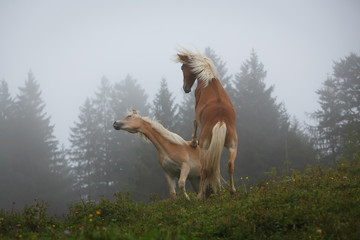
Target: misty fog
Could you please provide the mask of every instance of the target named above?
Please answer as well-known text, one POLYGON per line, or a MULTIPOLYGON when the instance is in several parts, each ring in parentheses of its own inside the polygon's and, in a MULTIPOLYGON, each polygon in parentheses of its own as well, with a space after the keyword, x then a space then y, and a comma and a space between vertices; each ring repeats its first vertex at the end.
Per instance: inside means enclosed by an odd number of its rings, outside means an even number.
MULTIPOLYGON (((246 62, 256 55, 259 66, 263 66, 265 90, 274 87, 270 99, 275 100, 274 110, 280 119, 283 115, 276 104, 283 105, 290 123, 295 117, 301 126, 312 121, 308 116, 319 108, 317 91, 333 72, 334 61, 338 61, 351 53, 360 54, 360 1, 229 1, 221 4, 215 1, 184 1, 178 2, 158 1, 154 2, 146 1, 69 1, 47 2, 35 0, 26 2, 14 1, 1 1, 0 6, 0 81, 6 82, 11 100, 25 103, 17 114, 33 114, 34 122, 19 123, 23 128, 22 132, 6 132, 12 139, 2 139, 3 144, 17 153, 16 158, 25 158, 30 151, 36 160, 15 163, 1 162, 8 157, 7 152, 1 152, 0 167, 11 169, 13 179, 0 191, 11 192, 12 199, 0 195, 1 208, 10 207, 13 200, 20 204, 31 203, 32 198, 42 198, 59 205, 50 192, 57 186, 62 201, 74 200, 91 195, 110 197, 114 191, 131 189, 137 199, 145 199, 148 193, 157 192, 166 196, 167 189, 162 172, 156 160, 156 151, 152 146, 129 134, 116 132, 112 137, 116 139, 107 149, 103 162, 94 168, 107 170, 97 175, 98 185, 81 177, 94 172, 80 168, 81 164, 87 165, 91 160, 82 161, 80 156, 82 137, 81 129, 87 129, 82 119, 97 119, 101 93, 115 110, 102 116, 112 116, 101 127, 110 133, 112 121, 123 118, 127 109, 133 107, 139 109, 142 115, 155 115, 153 104, 162 86, 169 91, 175 112, 184 114, 176 126, 167 126, 187 140, 191 137, 193 99, 182 92, 182 75, 179 64, 173 61, 177 46, 181 46, 202 52, 207 50, 218 58, 224 79, 228 82, 229 89, 236 88, 236 79, 246 62), (142 168, 144 179, 129 179, 127 175, 139 166, 135 163, 147 164, 142 168), (21 100, 21 96, 33 96, 34 104, 25 105, 26 99, 21 100), (56 160, 50 163, 51 171, 45 170, 49 154, 56 160), (158 187, 149 190, 149 180, 154 180, 158 187), (27 113, 25 109, 33 107, 39 112, 27 113), (17 169, 27 168, 26 177, 17 169), (47 186, 33 187, 44 184, 44 178, 48 179, 47 186), (40 124, 38 129, 32 126, 37 120, 40 124), (73 172, 75 167, 87 172, 73 172), (33 143, 37 141, 39 149, 35 150, 33 143), (79 146, 79 152, 74 153, 74 146, 79 146), (185 123, 189 118, 190 131, 185 123), (42 167, 44 175, 37 175, 42 167), (42 139, 47 144, 41 145, 42 139), (127 161, 120 161, 119 156, 127 161), (18 145, 20 137, 22 145, 18 145), (59 181, 58 174, 63 178, 59 181)), ((307 153, 310 160, 312 152, 306 144, 307 153)), ((5 134, 6 129, 2 127, 1 139, 5 134)), ((254 171, 255 166, 248 166, 249 171, 254 171)), ((254 173, 254 178, 260 178, 260 174, 254 173)), ((238 174, 244 174, 238 166, 238 174)))

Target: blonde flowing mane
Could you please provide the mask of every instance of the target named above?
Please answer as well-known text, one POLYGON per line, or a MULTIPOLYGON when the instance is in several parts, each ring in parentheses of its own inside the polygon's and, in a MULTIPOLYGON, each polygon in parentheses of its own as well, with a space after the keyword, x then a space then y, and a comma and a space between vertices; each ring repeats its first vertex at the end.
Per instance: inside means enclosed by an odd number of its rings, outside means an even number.
MULTIPOLYGON (((135 118, 139 118, 146 122, 150 124, 155 131, 156 131, 162 136, 169 141, 175 144, 182 145, 186 144, 186 141, 181 137, 178 134, 171 132, 162 125, 157 121, 148 117, 143 117, 138 114, 139 113, 134 113, 134 111, 129 111, 128 109, 127 114, 135 118)), ((141 132, 136 133, 139 134, 144 140, 149 141, 148 137, 144 136, 146 135, 141 132)))
POLYGON ((201 81, 204 88, 205 87, 212 81, 212 79, 216 77, 216 69, 212 61, 212 60, 200 53, 195 53, 187 49, 183 48, 179 49, 178 50, 178 54, 176 57, 175 61, 184 64, 188 64, 191 68, 193 73, 197 75, 197 79, 201 81), (184 56, 189 60, 187 61, 183 61, 178 55, 184 56))

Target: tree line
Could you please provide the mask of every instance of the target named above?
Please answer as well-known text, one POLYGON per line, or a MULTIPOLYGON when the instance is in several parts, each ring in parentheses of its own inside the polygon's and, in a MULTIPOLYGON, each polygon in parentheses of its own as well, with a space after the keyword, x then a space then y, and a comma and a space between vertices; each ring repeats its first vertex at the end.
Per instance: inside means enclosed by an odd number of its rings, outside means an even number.
MULTIPOLYGON (((141 115, 154 117, 168 129, 177 133, 185 139, 190 139, 193 127, 194 111, 194 94, 185 94, 180 102, 176 103, 173 93, 168 89, 167 80, 163 77, 153 102, 149 102, 147 93, 130 74, 118 82, 113 83, 104 76, 101 80, 99 86, 93 96, 86 99, 80 108, 78 117, 71 128, 69 139, 70 145, 68 149, 60 145, 53 133, 53 126, 48 115, 44 110, 46 104, 42 101, 40 86, 36 81, 34 75, 30 72, 24 86, 19 88, 19 93, 15 98, 10 95, 6 81, 2 81, 0 87, 0 176, 1 208, 7 207, 14 201, 20 206, 36 198, 44 199, 58 210, 64 209, 65 202, 88 198, 111 197, 116 191, 132 191, 134 199, 147 200, 152 192, 164 197, 168 195, 166 182, 161 168, 157 162, 157 155, 154 147, 131 134, 121 131, 114 131, 112 124, 115 119, 123 118, 127 109, 131 107, 138 110, 141 115)), ((254 50, 242 64, 238 73, 231 75, 227 74, 226 63, 210 48, 205 48, 205 54, 212 59, 217 69, 217 75, 231 99, 237 114, 237 130, 239 138, 238 155, 235 161, 235 178, 238 183, 245 178, 255 182, 265 177, 267 172, 290 175, 292 169, 302 170, 307 164, 324 163, 330 164, 341 160, 343 156, 358 157, 360 133, 360 57, 353 53, 334 64, 334 72, 317 92, 321 108, 311 115, 318 123, 314 126, 304 126, 289 115, 283 104, 278 102, 273 94, 274 86, 266 86, 266 70, 254 50)), ((227 153, 225 149, 221 164, 222 176, 227 177, 226 171, 227 153)))

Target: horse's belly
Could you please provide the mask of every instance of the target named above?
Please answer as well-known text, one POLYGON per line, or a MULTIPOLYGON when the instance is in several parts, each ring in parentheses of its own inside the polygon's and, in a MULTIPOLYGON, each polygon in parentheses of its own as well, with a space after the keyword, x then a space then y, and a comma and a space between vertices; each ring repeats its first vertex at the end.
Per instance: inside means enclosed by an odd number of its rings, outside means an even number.
POLYGON ((181 165, 176 162, 172 159, 168 157, 166 157, 163 159, 162 166, 165 172, 167 172, 170 176, 175 177, 179 177, 180 175, 181 165))
POLYGON ((196 177, 194 178, 199 177, 200 177, 200 168, 191 168, 188 177, 189 175, 189 179, 190 178, 196 177))

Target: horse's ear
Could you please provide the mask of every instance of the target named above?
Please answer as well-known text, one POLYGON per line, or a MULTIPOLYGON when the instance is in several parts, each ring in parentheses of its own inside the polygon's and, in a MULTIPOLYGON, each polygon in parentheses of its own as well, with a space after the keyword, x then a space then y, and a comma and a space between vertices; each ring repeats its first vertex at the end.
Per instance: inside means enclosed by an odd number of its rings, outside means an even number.
POLYGON ((190 60, 189 59, 188 56, 180 55, 182 54, 177 54, 177 55, 181 62, 186 63, 190 60))

